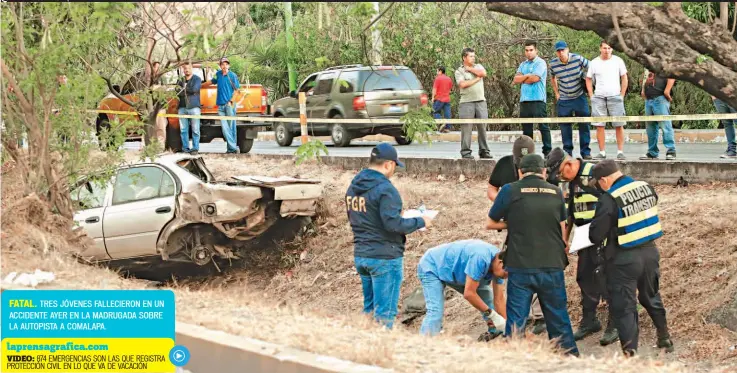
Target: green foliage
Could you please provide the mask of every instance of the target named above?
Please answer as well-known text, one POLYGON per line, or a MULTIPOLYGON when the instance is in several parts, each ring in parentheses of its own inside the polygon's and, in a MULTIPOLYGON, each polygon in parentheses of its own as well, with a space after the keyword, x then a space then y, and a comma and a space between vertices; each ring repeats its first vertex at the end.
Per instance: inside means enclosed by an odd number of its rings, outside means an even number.
POLYGON ((707 55, 704 55, 702 54, 697 57, 696 62, 697 64, 701 64, 706 62, 708 61, 712 61, 713 59, 713 58, 707 55))
POLYGON ((402 129, 407 139, 421 143, 426 143, 430 144, 433 143, 429 135, 437 130, 437 125, 432 115, 431 107, 422 107, 418 109, 410 111, 401 117, 400 121, 403 123, 402 129))
POLYGON ((328 150, 322 141, 316 138, 312 138, 311 140, 305 143, 300 145, 296 150, 295 155, 297 158, 296 165, 299 165, 306 161, 314 160, 321 163, 321 152, 328 156, 328 150))

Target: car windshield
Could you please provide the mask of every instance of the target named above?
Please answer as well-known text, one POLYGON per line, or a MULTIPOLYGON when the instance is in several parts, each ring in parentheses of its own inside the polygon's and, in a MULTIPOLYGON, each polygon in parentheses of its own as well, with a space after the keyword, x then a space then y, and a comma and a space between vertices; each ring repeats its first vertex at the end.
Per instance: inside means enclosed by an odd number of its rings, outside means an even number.
POLYGON ((381 91, 421 90, 422 86, 412 70, 408 69, 392 69, 388 70, 361 71, 359 84, 359 88, 364 92, 381 91))
POLYGON ((208 178, 207 173, 203 168, 205 168, 204 162, 196 162, 196 159, 185 159, 178 162, 177 163, 180 167, 184 169, 199 179, 204 182, 208 182, 208 178))

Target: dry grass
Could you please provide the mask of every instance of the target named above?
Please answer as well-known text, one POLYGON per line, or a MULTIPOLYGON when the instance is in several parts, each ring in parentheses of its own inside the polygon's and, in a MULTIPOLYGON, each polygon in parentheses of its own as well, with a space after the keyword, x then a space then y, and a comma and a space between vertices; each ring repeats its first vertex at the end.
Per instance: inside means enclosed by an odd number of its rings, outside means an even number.
MULTIPOLYGON (((495 368, 508 369, 513 366, 521 371, 592 372, 683 372, 695 370, 694 362, 710 355, 712 363, 698 364, 699 370, 734 371, 734 359, 719 361, 727 357, 722 348, 736 343, 734 335, 712 325, 705 328, 701 320, 704 311, 722 304, 735 290, 735 239, 732 227, 737 219, 733 211, 737 197, 736 186, 690 187, 685 194, 673 189, 661 188, 666 237, 661 240, 663 278, 661 286, 676 340, 681 361, 668 363, 640 358, 627 360, 617 356, 615 347, 600 358, 572 359, 553 354, 541 338, 510 342, 499 339, 488 344, 478 343, 468 333, 480 324, 477 315, 459 296, 446 302, 446 332, 441 336, 429 339, 418 336, 415 327, 384 331, 357 313, 361 304, 360 281, 353 268, 351 235, 343 208, 343 194, 354 174, 321 166, 296 168, 287 162, 266 161, 255 158, 233 162, 233 158, 210 156, 206 160, 217 176, 224 176, 253 173, 321 178, 325 180, 327 216, 321 217, 318 237, 307 240, 308 256, 294 269, 276 275, 241 271, 204 285, 182 283, 172 287, 177 296, 177 320, 363 363, 374 364, 404 372, 486 372, 495 368), (695 252, 703 253, 701 264, 694 263, 695 252)), ((423 200, 429 208, 441 210, 434 230, 409 236, 406 255, 404 296, 419 285, 414 270, 421 254, 436 244, 474 236, 500 245, 503 235, 481 231, 480 225, 489 207, 483 182, 434 181, 428 178, 399 177, 394 179, 407 206, 416 206, 423 200)), ((150 287, 148 282, 122 279, 110 270, 79 264, 69 258, 67 238, 53 241, 60 232, 17 219, 4 219, 2 227, 3 238, 19 236, 15 241, 2 239, 2 276, 11 271, 32 271, 37 268, 56 273, 55 288, 80 289, 129 289, 150 287), (40 239, 26 233, 36 229, 44 238, 40 239), (55 244, 43 246, 44 240, 55 244)), ((575 314, 578 294, 573 277, 568 276, 571 312, 575 314)), ((652 326, 641 313, 646 338, 652 326)))

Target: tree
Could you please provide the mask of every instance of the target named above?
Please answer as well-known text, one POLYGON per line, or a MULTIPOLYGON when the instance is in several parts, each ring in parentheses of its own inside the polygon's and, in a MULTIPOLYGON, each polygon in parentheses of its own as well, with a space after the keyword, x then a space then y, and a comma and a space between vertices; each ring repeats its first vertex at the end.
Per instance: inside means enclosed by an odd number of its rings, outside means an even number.
POLYGON ((174 93, 154 89, 164 74, 169 71, 177 69, 188 62, 206 62, 216 60, 226 54, 231 43, 237 16, 234 3, 149 3, 141 2, 126 11, 124 15, 132 21, 118 32, 118 42, 109 46, 104 52, 117 61, 98 72, 107 84, 110 92, 126 104, 134 108, 143 122, 145 143, 150 144, 154 143, 157 115, 174 93), (128 80, 121 90, 112 81, 116 79, 128 80), (131 91, 135 91, 137 100, 131 100, 124 96, 131 91), (154 63, 161 61, 161 67, 154 71, 154 63))
MULTIPOLYGON (((69 196, 69 184, 87 169, 103 167, 107 162, 90 161, 93 147, 89 140, 94 130, 94 117, 87 113, 105 93, 104 82, 92 73, 94 67, 108 62, 96 58, 94 51, 105 45, 115 42, 115 35, 111 30, 124 26, 127 21, 122 14, 131 5, 124 3, 3 3, 1 32, 3 37, 0 54, 0 66, 2 70, 2 151, 13 159, 23 176, 22 184, 26 195, 34 193, 48 198, 52 207, 65 217, 72 217, 73 211, 69 196), (17 145, 22 138, 28 138, 28 151, 17 145), (85 56, 86 65, 79 56, 85 56)), ((120 160, 120 155, 111 151, 110 161, 120 160)))
POLYGON ((671 2, 654 5, 645 3, 557 2, 529 2, 525 3, 497 2, 486 2, 487 10, 506 14, 526 19, 548 22, 569 27, 576 30, 591 30, 603 38, 615 49, 624 53, 652 71, 661 72, 668 77, 690 82, 737 108, 737 42, 729 31, 719 26, 697 22, 691 19, 683 12, 681 3, 671 2))

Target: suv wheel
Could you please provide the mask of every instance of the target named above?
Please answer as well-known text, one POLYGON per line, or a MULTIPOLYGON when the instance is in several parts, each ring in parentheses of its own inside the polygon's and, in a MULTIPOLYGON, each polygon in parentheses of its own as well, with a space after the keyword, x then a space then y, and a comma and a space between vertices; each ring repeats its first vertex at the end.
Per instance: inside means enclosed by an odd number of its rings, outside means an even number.
MULTIPOLYGON (((336 147, 345 147, 349 145, 352 139, 352 136, 346 128, 344 124, 337 123, 332 126, 331 133, 331 138, 333 142, 336 147)), ((330 118, 333 119, 343 119, 343 116, 340 114, 336 114, 330 118)))
POLYGON ((411 144, 413 140, 407 137, 403 136, 395 136, 394 138, 398 145, 409 145, 411 144))
POLYGON ((248 153, 251 149, 253 145, 254 141, 253 139, 246 139, 246 128, 242 127, 237 129, 237 143, 239 148, 240 154, 244 154, 248 153))
POLYGON ((275 137, 276 141, 279 146, 286 147, 291 145, 293 141, 293 135, 287 126, 287 123, 276 123, 274 127, 275 137))

